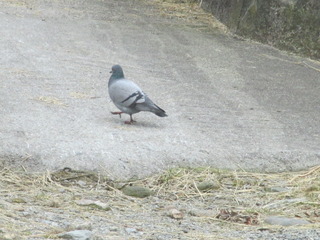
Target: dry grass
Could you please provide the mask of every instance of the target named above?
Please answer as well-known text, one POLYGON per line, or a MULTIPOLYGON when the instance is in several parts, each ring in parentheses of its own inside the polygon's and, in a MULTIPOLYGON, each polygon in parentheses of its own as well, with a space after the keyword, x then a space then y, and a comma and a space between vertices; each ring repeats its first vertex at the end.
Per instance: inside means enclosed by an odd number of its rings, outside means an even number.
POLYGON ((47 104, 52 105, 50 104, 61 106, 67 107, 68 105, 63 102, 59 99, 55 97, 49 96, 41 96, 34 99, 35 100, 46 103, 47 104))
POLYGON ((108 190, 110 196, 123 196, 120 190, 128 184, 144 186, 152 190, 156 196, 172 199, 187 199, 198 198, 205 199, 220 196, 224 196, 230 200, 230 205, 242 207, 244 208, 257 206, 262 208, 271 202, 292 199, 304 198, 305 200, 294 204, 293 211, 299 209, 303 206, 311 208, 320 206, 320 166, 316 166, 307 171, 278 173, 258 173, 239 171, 233 171, 221 170, 213 168, 176 168, 170 169, 160 174, 155 175, 142 179, 131 181, 117 181, 111 180, 107 177, 94 172, 77 171, 67 168, 59 171, 53 172, 48 171, 44 173, 28 173, 24 171, 18 171, 7 168, 2 169, 0 173, 0 195, 5 195, 9 193, 13 195, 22 191, 35 195, 40 191, 45 190, 53 190, 64 189, 74 192, 81 191, 81 194, 90 193, 94 191, 108 190), (202 182, 215 182, 214 189, 208 189, 205 191, 200 191, 196 185, 202 182), (78 185, 79 181, 83 182, 88 187, 82 188, 78 185), (276 188, 281 188, 279 192, 276 188))
MULTIPOLYGON (((43 212, 52 208, 62 210, 70 215, 83 212, 83 207, 76 204, 75 200, 84 199, 103 200, 108 199, 108 203, 114 208, 120 208, 124 211, 141 211, 140 203, 133 201, 131 197, 125 196, 120 190, 127 184, 144 186, 152 190, 157 198, 170 202, 197 201, 206 204, 213 204, 217 207, 215 216, 206 216, 200 221, 211 221, 234 225, 252 225, 263 226, 262 217, 270 215, 281 215, 306 219, 313 223, 310 228, 320 228, 320 165, 306 171, 296 172, 274 173, 270 174, 239 171, 229 171, 210 168, 177 168, 168 170, 163 173, 151 176, 147 178, 133 181, 113 181, 104 176, 92 172, 76 171, 69 169, 54 172, 34 173, 28 173, 23 170, 19 171, 4 167, 0 172, 0 219, 1 231, 8 232, 25 232, 31 227, 19 222, 20 212, 24 211, 26 205, 41 207, 43 212), (197 186, 204 182, 214 183, 214 187, 205 191, 199 190, 197 186)), ((56 233, 62 232, 61 228, 54 228, 39 234, 43 237, 55 236, 56 233)), ((90 210, 100 217, 104 214, 100 209, 90 210)), ((28 223, 35 226, 40 226, 38 222, 29 218, 28 223)), ((143 201, 148 202, 148 198, 143 201)))
POLYGON ((320 223, 320 166, 316 166, 307 171, 297 172, 273 173, 257 173, 241 171, 224 171, 211 168, 205 168, 187 169, 181 168, 169 170, 163 174, 150 177, 150 178, 138 181, 139 184, 144 184, 155 191, 157 195, 173 199, 196 198, 201 198, 202 200, 213 199, 215 203, 220 203, 221 209, 231 209, 242 212, 260 213, 258 215, 275 214, 301 218, 306 218, 312 222, 316 223, 320 223), (199 191, 196 186, 202 182, 212 182, 220 188, 209 189, 205 192, 199 191))
POLYGON ((175 18, 182 19, 196 26, 200 29, 204 29, 209 28, 212 30, 217 30, 222 32, 227 33, 228 31, 227 27, 219 21, 211 14, 204 11, 200 6, 200 2, 193 0, 154 0, 152 1, 147 1, 148 4, 156 5, 159 9, 161 16, 169 18, 175 18))

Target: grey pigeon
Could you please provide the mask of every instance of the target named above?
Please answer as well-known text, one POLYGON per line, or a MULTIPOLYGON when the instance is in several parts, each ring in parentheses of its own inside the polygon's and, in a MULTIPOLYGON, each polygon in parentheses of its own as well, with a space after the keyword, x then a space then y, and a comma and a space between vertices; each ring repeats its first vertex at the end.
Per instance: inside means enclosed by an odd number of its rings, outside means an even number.
POLYGON ((113 102, 121 111, 119 112, 110 112, 113 114, 117 114, 121 116, 122 112, 130 115, 130 121, 126 121, 125 124, 130 124, 134 122, 132 115, 141 111, 148 111, 153 113, 160 117, 166 117, 167 115, 165 111, 152 102, 152 100, 142 91, 140 87, 133 82, 125 78, 123 71, 120 65, 114 65, 111 72, 112 74, 109 80, 108 85, 108 89, 110 97, 113 102))

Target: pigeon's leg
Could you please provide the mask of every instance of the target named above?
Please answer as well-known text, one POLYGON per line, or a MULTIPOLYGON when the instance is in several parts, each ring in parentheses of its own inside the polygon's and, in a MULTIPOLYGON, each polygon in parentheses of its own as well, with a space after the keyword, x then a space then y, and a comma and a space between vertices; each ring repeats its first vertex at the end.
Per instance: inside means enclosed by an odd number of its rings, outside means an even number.
POLYGON ((125 124, 132 124, 133 122, 137 122, 133 120, 132 115, 131 113, 130 115, 130 121, 125 121, 125 124))
POLYGON ((121 119, 121 114, 124 112, 110 112, 114 115, 119 115, 121 119))

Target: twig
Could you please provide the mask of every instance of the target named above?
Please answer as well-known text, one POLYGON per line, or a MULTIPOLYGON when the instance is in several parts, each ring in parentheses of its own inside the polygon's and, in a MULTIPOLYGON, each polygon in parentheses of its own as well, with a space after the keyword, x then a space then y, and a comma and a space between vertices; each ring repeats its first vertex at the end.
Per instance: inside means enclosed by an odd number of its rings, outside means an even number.
POLYGON ((320 202, 300 202, 304 204, 315 205, 319 205, 320 207, 320 202))
POLYGON ((46 174, 43 175, 43 182, 45 185, 48 181, 49 182, 53 183, 53 181, 51 177, 51 174, 49 170, 48 171, 47 169, 46 174))
POLYGON ((245 173, 246 173, 248 172, 244 169, 238 164, 237 163, 237 167, 243 171, 245 173))
POLYGON ((200 191, 197 186, 194 180, 193 179, 193 183, 195 188, 199 194, 202 200, 204 200, 204 199, 201 192, 200 191))
POLYGON ((318 170, 320 170, 320 165, 318 166, 317 166, 310 170, 306 173, 301 175, 298 175, 293 178, 289 181, 291 183, 297 179, 298 178, 306 177, 306 176, 310 175, 318 170))
POLYGON ((22 168, 25 173, 27 172, 26 168, 22 165, 21 166, 22 168))
POLYGON ((86 174, 75 176, 69 177, 61 179, 58 180, 60 181, 71 180, 84 177, 90 177, 95 175, 92 173, 88 173, 90 174, 86 174))
POLYGON ((233 221, 229 221, 217 218, 209 217, 205 217, 210 220, 211 220, 225 223, 230 224, 230 223, 235 225, 242 226, 242 227, 247 225, 243 223, 238 223, 233 221))

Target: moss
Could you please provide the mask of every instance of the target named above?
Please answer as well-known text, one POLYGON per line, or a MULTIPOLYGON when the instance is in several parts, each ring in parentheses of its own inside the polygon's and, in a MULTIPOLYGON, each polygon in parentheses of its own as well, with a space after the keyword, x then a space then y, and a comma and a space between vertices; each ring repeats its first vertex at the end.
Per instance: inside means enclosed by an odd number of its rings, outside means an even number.
POLYGON ((125 195, 140 198, 144 198, 149 196, 152 195, 152 191, 144 187, 140 186, 127 186, 123 188, 122 191, 125 195))
POLYGON ((211 1, 211 6, 220 6, 219 10, 212 10, 216 17, 223 22, 236 33, 245 37, 251 38, 274 46, 286 50, 316 59, 320 59, 320 1, 311 0, 303 1, 291 1, 290 4, 283 4, 284 1, 272 0, 268 1, 260 0, 246 0, 233 2, 230 6, 223 4, 222 0, 211 1))
POLYGON ((203 192, 208 191, 214 189, 219 189, 220 187, 218 183, 213 181, 204 181, 202 182, 201 182, 196 185, 199 190, 203 192))

